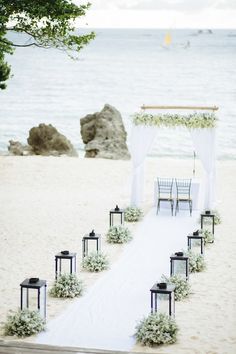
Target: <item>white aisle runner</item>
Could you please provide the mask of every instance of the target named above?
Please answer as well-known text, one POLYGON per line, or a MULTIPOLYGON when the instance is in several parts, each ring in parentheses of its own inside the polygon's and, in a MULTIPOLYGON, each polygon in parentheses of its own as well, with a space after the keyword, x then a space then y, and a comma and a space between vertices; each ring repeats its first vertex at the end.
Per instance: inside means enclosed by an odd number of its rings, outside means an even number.
POLYGON ((97 281, 85 294, 70 306, 59 316, 47 324, 47 331, 37 336, 37 343, 78 347, 117 350, 130 350, 135 343, 134 334, 137 321, 150 312, 150 289, 155 282, 159 280, 162 274, 169 275, 169 258, 172 253, 186 248, 187 242, 187 234, 193 231, 198 227, 196 223, 197 214, 195 212, 191 218, 187 211, 180 211, 176 217, 171 217, 169 211, 164 210, 157 217, 154 207, 146 216, 137 228, 132 241, 126 245, 124 251, 119 259, 104 276, 97 281))

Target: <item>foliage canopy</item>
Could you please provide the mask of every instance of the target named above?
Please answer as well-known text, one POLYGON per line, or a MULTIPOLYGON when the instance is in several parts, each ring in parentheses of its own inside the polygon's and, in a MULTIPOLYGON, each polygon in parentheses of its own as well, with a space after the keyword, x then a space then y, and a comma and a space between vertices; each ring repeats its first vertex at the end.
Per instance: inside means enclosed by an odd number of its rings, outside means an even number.
POLYGON ((91 4, 89 3, 77 6, 70 0, 0 0, 0 89, 6 88, 5 81, 9 78, 11 69, 10 65, 5 60, 5 54, 13 54, 15 47, 29 47, 33 46, 47 48, 55 48, 66 51, 69 54, 73 52, 78 52, 95 37, 94 31, 87 34, 77 35, 75 29, 75 19, 85 15, 91 4), (23 43, 13 43, 8 37, 8 31, 13 31, 27 35, 27 42, 23 43))

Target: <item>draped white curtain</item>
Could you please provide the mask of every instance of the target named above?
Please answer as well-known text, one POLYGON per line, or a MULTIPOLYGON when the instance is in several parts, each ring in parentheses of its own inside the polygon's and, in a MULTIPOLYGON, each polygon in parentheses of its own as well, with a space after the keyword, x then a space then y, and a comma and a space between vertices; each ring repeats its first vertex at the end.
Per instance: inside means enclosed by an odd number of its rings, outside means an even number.
POLYGON ((204 205, 203 205, 205 209, 210 209, 214 208, 215 198, 215 177, 216 173, 215 160, 215 128, 199 128, 197 129, 190 129, 190 131, 196 153, 200 159, 203 166, 205 172, 204 195, 204 205))
POLYGON ((157 129, 152 126, 145 126, 140 125, 132 127, 131 140, 131 155, 133 168, 132 175, 131 200, 131 205, 137 207, 141 206, 143 200, 144 184, 144 174, 145 158, 151 149, 157 133, 157 129))
MULTIPOLYGON (((147 126, 140 125, 132 127, 131 140, 131 153, 133 169, 132 176, 131 199, 131 206, 140 207, 143 201, 144 185, 144 174, 145 158, 152 148, 155 138, 157 134, 158 128, 154 126, 147 126)), ((194 148, 202 163, 205 173, 204 203, 203 207, 206 209, 211 209, 214 207, 215 181, 215 128, 200 128, 198 129, 190 129, 190 133, 193 141, 194 148)))

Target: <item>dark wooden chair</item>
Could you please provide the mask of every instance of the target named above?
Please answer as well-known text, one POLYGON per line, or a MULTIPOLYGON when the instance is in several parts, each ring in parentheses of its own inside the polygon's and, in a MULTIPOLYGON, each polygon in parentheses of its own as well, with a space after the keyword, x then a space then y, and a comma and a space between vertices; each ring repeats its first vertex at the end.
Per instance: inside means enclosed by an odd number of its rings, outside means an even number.
POLYGON ((160 203, 163 202, 169 202, 171 207, 171 213, 173 217, 174 201, 174 199, 172 194, 173 190, 173 185, 174 181, 173 178, 157 178, 158 193, 157 200, 157 215, 160 209, 160 203))
POLYGON ((182 203, 187 203, 189 204, 190 216, 192 215, 192 205, 191 188, 191 184, 192 180, 190 179, 175 179, 176 187, 176 201, 175 216, 179 210, 179 204, 182 203))

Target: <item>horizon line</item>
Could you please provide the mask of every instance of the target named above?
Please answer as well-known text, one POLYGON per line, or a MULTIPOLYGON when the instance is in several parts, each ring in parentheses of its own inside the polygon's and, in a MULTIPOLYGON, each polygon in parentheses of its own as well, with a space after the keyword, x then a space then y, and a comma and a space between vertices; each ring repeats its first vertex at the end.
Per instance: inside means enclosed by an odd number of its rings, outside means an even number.
POLYGON ((87 26, 76 26, 76 29, 148 29, 167 30, 204 30, 232 30, 236 31, 236 27, 231 28, 225 27, 170 27, 172 26, 166 27, 117 27, 105 27, 87 26))

